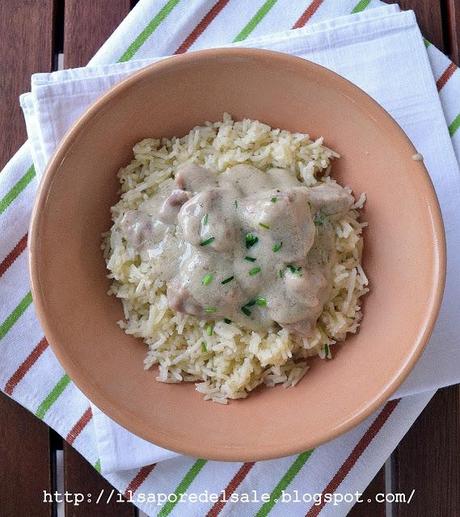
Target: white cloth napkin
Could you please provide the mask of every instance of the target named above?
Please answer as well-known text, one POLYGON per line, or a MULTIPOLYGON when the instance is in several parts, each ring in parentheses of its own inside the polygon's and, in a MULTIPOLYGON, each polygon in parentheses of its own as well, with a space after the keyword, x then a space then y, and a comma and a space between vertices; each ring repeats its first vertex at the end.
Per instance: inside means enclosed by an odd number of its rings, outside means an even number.
MULTIPOLYGON (((382 4, 377 0, 215 0, 141 0, 90 63, 92 67, 33 77, 32 96, 23 100, 31 140, 20 149, 0 174, 0 341, 3 356, 0 365, 0 388, 63 436, 119 490, 149 515, 198 516, 209 515, 303 515, 315 508, 309 496, 326 492, 345 494, 364 490, 430 399, 435 387, 458 382, 457 326, 456 322, 458 267, 449 261, 446 297, 439 323, 428 349, 399 394, 405 398, 390 402, 353 430, 307 454, 252 464, 212 462, 179 456, 144 467, 161 456, 159 449, 138 439, 102 415, 75 386, 63 370, 48 345, 34 313, 27 272, 27 231, 37 182, 31 151, 39 174, 66 128, 81 111, 112 83, 143 64, 129 59, 146 59, 173 54, 180 47, 192 50, 226 44, 249 35, 257 37, 307 24, 307 29, 292 33, 283 33, 264 41, 247 40, 243 43, 299 54, 334 69, 365 89, 395 116, 423 154, 439 194, 446 223, 450 257, 457 257, 458 234, 455 230, 458 171, 447 134, 448 125, 456 155, 460 157, 460 75, 446 57, 426 41, 432 73, 412 14, 399 15, 394 7, 371 11, 382 4), (270 501, 215 503, 211 498, 175 503, 156 497, 162 494, 217 494, 223 490, 228 494, 270 494, 270 501), (286 503, 278 500, 282 489, 308 496, 303 501, 286 503), (442 116, 432 77, 436 78, 445 121, 442 116), (363 10, 367 11, 352 18, 330 19, 363 10), (112 67, 121 58, 129 62, 112 67), (428 390, 416 395, 404 396, 419 390, 428 390)), ((321 515, 341 516, 347 513, 354 501, 322 506, 321 515)))
MULTIPOLYGON (((263 48, 285 52, 306 58, 323 65, 349 79, 367 92, 392 114, 425 157, 425 162, 436 188, 443 212, 448 239, 449 257, 457 257, 460 236, 456 222, 460 216, 460 210, 456 201, 460 194, 459 171, 424 45, 412 12, 400 13, 397 6, 388 6, 311 25, 306 28, 274 34, 246 41, 238 46, 263 48)), ((109 87, 131 73, 156 59, 109 65, 97 66, 33 76, 31 93, 21 96, 21 104, 24 110, 34 161, 40 174, 58 143, 69 126, 86 107, 109 87)), ((460 324, 456 316, 460 307, 456 294, 460 292, 460 261, 450 260, 445 301, 436 329, 425 354, 410 377, 398 391, 395 397, 426 391, 460 381, 460 350, 454 338, 460 334, 460 324)), ((132 435, 95 408, 93 408, 98 439, 98 447, 105 471, 124 469, 164 459, 175 455, 132 435)))

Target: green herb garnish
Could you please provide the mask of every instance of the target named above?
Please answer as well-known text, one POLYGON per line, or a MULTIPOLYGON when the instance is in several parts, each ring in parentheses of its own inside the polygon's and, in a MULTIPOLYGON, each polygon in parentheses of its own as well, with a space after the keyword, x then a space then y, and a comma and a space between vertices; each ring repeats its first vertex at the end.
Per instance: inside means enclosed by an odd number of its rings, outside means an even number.
POLYGON ((229 277, 225 279, 220 283, 222 284, 226 284, 233 280, 234 278, 234 276, 230 276, 232 277, 229 277))
POLYGON ((261 227, 266 229, 270 229, 270 226, 264 223, 259 222, 259 226, 261 226, 261 227))
POLYGON ((205 246, 211 243, 215 240, 215 237, 211 237, 205 240, 200 242, 200 246, 205 246))
POLYGON ((206 274, 202 279, 202 285, 206 286, 210 284, 214 278, 212 274, 206 274))
POLYGON ((245 237, 245 244, 247 249, 248 249, 255 245, 258 241, 259 240, 257 236, 256 236, 251 233, 247 233, 245 237))
POLYGON ((255 262, 256 260, 257 259, 249 256, 245 256, 244 259, 245 260, 251 262, 255 262))
POLYGON ((226 324, 231 324, 232 322, 233 321, 227 318, 225 318, 224 321, 226 324))
POLYGON ((203 225, 207 225, 208 223, 208 214, 207 212, 204 216, 202 221, 203 225))
POLYGON ((263 307, 267 306, 267 300, 263 297, 258 297, 254 299, 252 299, 245 304, 244 308, 248 308, 257 305, 261 307, 263 307))
POLYGON ((207 335, 210 336, 213 334, 213 326, 212 324, 208 324, 205 328, 207 335))
POLYGON ((271 200, 272 203, 276 203, 278 199, 277 197, 272 197, 271 200))
POLYGON ((332 358, 332 357, 329 345, 327 344, 325 344, 324 347, 324 352, 327 359, 332 358))
POLYGON ((205 342, 201 342, 201 349, 203 353, 206 353, 207 351, 207 347, 205 342))
POLYGON ((234 204, 235 208, 238 208, 238 201, 236 200, 235 199, 234 204))
POLYGON ((285 273, 283 269, 279 270, 279 277, 282 278, 284 277, 284 273, 285 273))
POLYGON ((247 306, 243 306, 242 308, 241 306, 241 311, 247 316, 249 317, 251 315, 251 311, 250 310, 247 306))
POLYGON ((283 243, 281 242, 277 243, 275 243, 272 248, 273 253, 274 252, 278 252, 282 247, 283 243))
POLYGON ((315 226, 323 226, 324 224, 327 220, 327 216, 320 211, 316 213, 313 219, 315 226))
POLYGON ((213 313, 217 311, 217 308, 215 307, 205 307, 204 310, 206 313, 213 313))
POLYGON ((249 275, 252 276, 253 276, 257 274, 261 271, 261 268, 258 266, 253 268, 249 271, 249 275))
POLYGON ((290 271, 291 273, 295 275, 300 276, 302 275, 302 267, 300 266, 288 265, 287 267, 290 271))

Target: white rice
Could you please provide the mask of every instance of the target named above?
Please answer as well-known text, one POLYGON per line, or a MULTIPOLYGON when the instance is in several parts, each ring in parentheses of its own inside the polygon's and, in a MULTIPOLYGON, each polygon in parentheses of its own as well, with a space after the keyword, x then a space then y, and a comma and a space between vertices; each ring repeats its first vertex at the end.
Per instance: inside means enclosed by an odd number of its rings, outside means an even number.
POLYGON ((220 172, 239 163, 251 164, 262 170, 277 167, 288 169, 308 186, 330 181, 331 160, 340 156, 323 145, 323 139, 310 140, 308 135, 272 128, 258 121, 246 120, 234 122, 228 114, 224 114, 223 121, 193 128, 185 137, 168 139, 146 139, 134 145, 134 160, 118 173, 121 185, 121 199, 112 209, 113 227, 106 235, 103 247, 112 284, 109 292, 122 300, 125 319, 119 323, 126 333, 143 339, 149 348, 144 363, 146 370, 158 364, 157 381, 172 383, 197 380, 196 389, 206 398, 224 404, 229 399, 245 398, 259 384, 293 386, 307 373, 307 357, 317 355, 323 358, 332 358, 330 346, 344 339, 347 333, 356 333, 362 316, 360 299, 368 290, 368 280, 360 264, 363 245, 362 230, 366 224, 358 221, 359 211, 365 203, 365 194, 361 195, 346 215, 335 223, 337 256, 338 260, 333 269, 334 276, 332 293, 310 339, 299 339, 283 329, 262 334, 216 320, 210 336, 208 323, 191 316, 176 313, 168 307, 165 283, 159 279, 156 272, 161 265, 153 258, 148 262, 142 262, 134 249, 129 247, 121 234, 119 223, 125 212, 136 208, 146 199, 171 182, 177 167, 186 162, 193 162, 220 172))

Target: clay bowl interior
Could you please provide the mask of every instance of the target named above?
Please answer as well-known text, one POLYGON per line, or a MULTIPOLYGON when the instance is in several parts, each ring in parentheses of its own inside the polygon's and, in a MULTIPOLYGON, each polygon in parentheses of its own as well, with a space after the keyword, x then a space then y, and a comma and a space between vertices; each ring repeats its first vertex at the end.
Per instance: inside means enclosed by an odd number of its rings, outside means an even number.
POLYGON ((314 447, 353 427, 384 402, 406 376, 420 354, 429 335, 438 310, 444 282, 444 239, 437 201, 423 164, 412 159, 415 149, 392 119, 359 89, 329 71, 303 60, 272 52, 240 49, 220 49, 176 57, 153 65, 116 87, 90 108, 68 134, 48 168, 35 207, 31 232, 31 272, 34 298, 41 323, 56 355, 79 388, 100 408, 126 428, 158 445, 194 456, 223 460, 257 460, 287 455, 314 447), (351 186, 356 194, 367 192, 364 268, 370 278, 372 291, 364 300, 364 317, 360 333, 347 339, 332 361, 313 360, 311 370, 296 388, 260 389, 244 401, 235 401, 226 406, 205 402, 192 384, 172 385, 155 382, 155 373, 142 370, 146 348, 142 341, 126 336, 115 323, 123 317, 119 301, 106 295, 109 285, 101 249, 101 234, 110 228, 110 206, 117 201, 117 170, 131 160, 133 144, 145 137, 184 135, 195 125, 220 119, 225 110, 238 119, 247 117, 293 131, 307 132, 314 137, 323 135, 327 144, 343 156, 333 165, 333 175, 344 184, 351 186))

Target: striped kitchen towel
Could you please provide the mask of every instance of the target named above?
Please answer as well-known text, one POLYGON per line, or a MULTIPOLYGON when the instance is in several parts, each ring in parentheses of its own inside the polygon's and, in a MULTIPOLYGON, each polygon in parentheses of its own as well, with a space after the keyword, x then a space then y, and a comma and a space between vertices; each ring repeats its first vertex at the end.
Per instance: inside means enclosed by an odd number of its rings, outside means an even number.
MULTIPOLYGON (((180 456, 138 469, 106 473, 107 479, 147 513, 165 515, 268 515, 318 515, 344 515, 352 505, 352 500, 336 506, 323 499, 316 504, 310 495, 327 493, 349 493, 364 489, 431 397, 432 391, 389 402, 372 417, 349 433, 315 450, 279 460, 253 463, 219 463, 180 456), (201 495, 197 502, 188 501, 180 494, 201 495), (232 494, 249 496, 238 501, 228 500, 232 494), (164 501, 162 494, 171 494, 170 501, 164 501), (296 490, 300 501, 294 502, 296 490)), ((0 337, 4 354, 0 372, 0 385, 3 390, 54 428, 80 451, 96 468, 101 469, 92 410, 87 400, 64 373, 49 348, 35 317, 28 285, 26 235, 36 184, 36 173, 31 160, 30 147, 27 143, 14 157, 0 176, 0 226, 3 237, 0 247, 0 278, 2 293, 0 337)), ((359 1, 301 1, 275 0, 246 2, 242 0, 218 1, 142 0, 92 61, 94 66, 119 61, 129 68, 131 59, 143 59, 236 42, 277 31, 293 28, 378 6, 379 2, 359 1)), ((460 121, 460 106, 454 92, 458 91, 459 78, 452 64, 429 44, 427 50, 438 86, 446 123, 457 151, 459 146, 457 131, 460 121)), ((37 165, 46 159, 47 148, 40 131, 29 131, 39 142, 32 142, 37 165)), ((453 187, 448 183, 458 167, 452 163, 452 148, 446 147, 450 168, 439 186, 453 187)), ((435 358, 439 376, 449 359, 450 350, 444 348, 435 358)), ((80 71, 69 71, 65 79, 75 86, 81 78, 80 71)), ((418 380, 408 381, 405 394, 417 392, 418 380)), ((421 106, 417 122, 420 126, 430 106, 421 106)), ((453 372, 443 380, 444 384, 458 381, 453 372)), ((452 229, 451 243, 455 245, 452 219, 447 230, 452 229)), ((64 131, 66 120, 55 121, 64 131)), ((437 384, 426 384, 425 389, 435 388, 437 384)), ((45 81, 61 80, 57 75, 45 81)), ((384 105, 385 92, 380 100, 384 105)))
MULTIPOLYGON (((412 12, 400 13, 398 7, 393 5, 310 24, 304 28, 275 33, 230 44, 266 48, 291 53, 323 64, 350 79, 370 94, 394 116, 425 155, 427 165, 431 171, 447 221, 455 221, 457 217, 454 191, 457 187, 456 162, 423 41, 412 12), (443 147, 437 138, 425 138, 428 131, 438 134, 447 150, 439 160, 439 149, 443 147), (450 170, 450 182, 446 182, 444 170, 450 170), (418 99, 417 103, 406 103, 410 97, 418 99), (420 78, 415 87, 412 80, 414 76, 420 78), (361 52, 364 44, 367 52, 361 52)), ((21 102, 25 114, 32 153, 38 177, 42 174, 45 165, 68 127, 87 106, 110 86, 146 64, 162 58, 155 57, 107 65, 96 65, 80 69, 60 71, 52 74, 36 74, 32 79, 32 92, 21 96, 21 102)), ((427 352, 408 381, 398 392, 398 396, 426 391, 458 380, 458 370, 454 358, 460 353, 454 339, 457 329, 455 324, 456 302, 451 300, 441 313, 440 320, 447 323, 438 326, 427 352), (442 357, 448 359, 442 368, 432 369, 434 356, 439 364, 442 357)), ((144 465, 146 461, 156 462, 176 455, 133 436, 93 406, 92 410, 96 431, 98 451, 102 462, 102 471, 106 473, 144 465)), ((451 271, 447 295, 458 293, 460 275, 451 271)), ((449 232, 450 251, 455 243, 449 232)), ((450 255, 456 257, 455 248, 450 255)))

